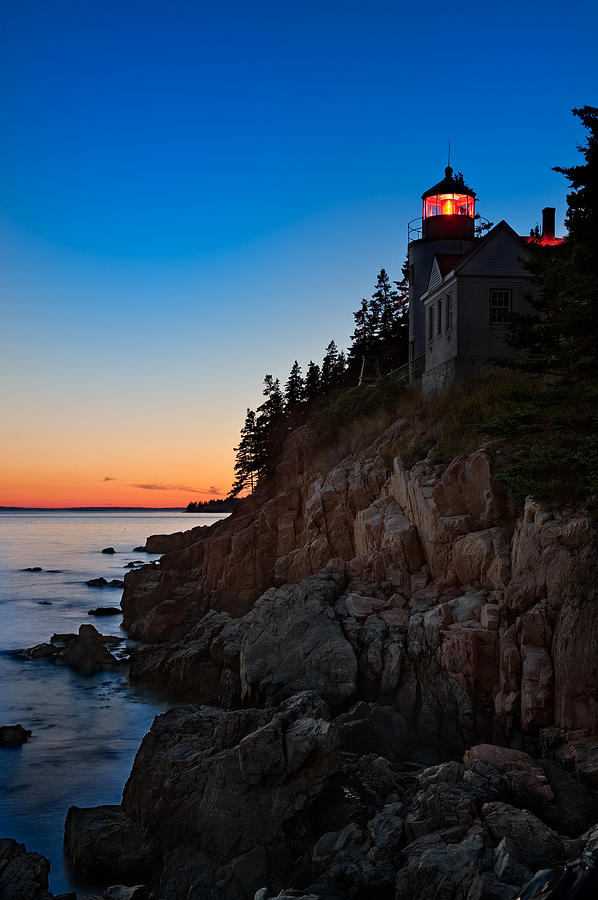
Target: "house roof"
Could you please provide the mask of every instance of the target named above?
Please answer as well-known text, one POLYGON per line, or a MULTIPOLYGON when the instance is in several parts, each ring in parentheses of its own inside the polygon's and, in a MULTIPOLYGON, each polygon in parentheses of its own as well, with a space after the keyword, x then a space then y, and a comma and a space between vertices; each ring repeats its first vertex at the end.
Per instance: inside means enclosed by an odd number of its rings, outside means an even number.
POLYGON ((475 267, 476 259, 480 262, 478 275, 489 276, 496 274, 507 274, 516 275, 521 273, 520 257, 525 255, 527 240, 518 235, 506 221, 502 220, 463 254, 435 254, 426 295, 435 293, 441 286, 449 274, 457 276, 467 268, 475 267), (520 254, 513 252, 513 243, 522 248, 520 254))

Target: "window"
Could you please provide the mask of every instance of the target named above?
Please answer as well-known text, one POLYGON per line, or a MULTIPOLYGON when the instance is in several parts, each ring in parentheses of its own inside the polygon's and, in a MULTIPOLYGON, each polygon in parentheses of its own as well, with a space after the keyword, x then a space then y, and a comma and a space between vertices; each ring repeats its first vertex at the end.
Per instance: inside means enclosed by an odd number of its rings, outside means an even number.
POLYGON ((440 335, 442 330, 442 301, 440 298, 437 305, 437 334, 440 335))
POLYGON ((490 289, 490 324, 495 325, 505 325, 510 322, 511 314, 511 290, 502 290, 490 289))
POLYGON ((446 313, 445 320, 446 324, 445 327, 447 331, 451 330, 452 326, 452 316, 453 312, 452 307, 452 292, 448 292, 446 298, 446 313))
POLYGON ((428 309, 428 338, 431 342, 434 338, 434 307, 430 306, 428 309))

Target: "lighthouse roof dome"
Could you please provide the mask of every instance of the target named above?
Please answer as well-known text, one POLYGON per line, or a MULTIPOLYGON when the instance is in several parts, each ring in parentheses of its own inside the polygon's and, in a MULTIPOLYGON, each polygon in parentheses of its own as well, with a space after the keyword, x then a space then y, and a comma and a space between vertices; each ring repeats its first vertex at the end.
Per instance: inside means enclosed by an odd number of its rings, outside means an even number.
POLYGON ((422 194, 422 199, 435 195, 446 194, 465 194, 469 196, 475 197, 476 193, 463 182, 462 178, 456 179, 453 174, 453 170, 451 166, 445 167, 445 178, 422 194))

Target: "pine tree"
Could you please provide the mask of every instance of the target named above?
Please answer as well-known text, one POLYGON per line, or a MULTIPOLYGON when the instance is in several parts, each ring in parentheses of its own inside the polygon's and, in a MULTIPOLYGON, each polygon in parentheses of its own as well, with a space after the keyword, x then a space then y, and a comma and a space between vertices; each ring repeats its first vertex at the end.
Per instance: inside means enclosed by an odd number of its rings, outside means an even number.
POLYGON ((288 377, 285 387, 285 396, 284 394, 285 407, 287 414, 296 412, 298 408, 302 405, 305 399, 305 383, 302 377, 301 370, 297 360, 295 360, 288 377))
POLYGON ((271 473, 281 452, 285 434, 284 419, 284 402, 279 379, 267 374, 264 379, 263 394, 266 399, 258 408, 256 422, 257 464, 258 478, 271 473))
POLYGON ((310 403, 321 393, 320 376, 320 367, 311 360, 310 359, 307 369, 305 381, 305 397, 307 402, 310 403))
POLYGON ((352 345, 349 350, 349 366, 352 377, 356 377, 361 368, 363 356, 377 356, 381 367, 388 369, 395 368, 406 362, 408 347, 408 310, 409 304, 407 275, 399 282, 391 282, 386 271, 383 267, 378 275, 375 288, 370 301, 362 300, 360 309, 353 314, 356 325, 352 338, 352 345))
POLYGON ((255 412, 248 408, 244 424, 241 430, 241 439, 238 446, 234 448, 236 455, 234 470, 236 474, 236 479, 228 495, 229 499, 234 498, 243 491, 249 489, 252 493, 256 485, 259 472, 258 465, 258 448, 255 412))
POLYGON ((327 346, 320 372, 320 380, 321 388, 323 392, 327 391, 338 383, 341 372, 341 366, 344 371, 344 356, 342 362, 335 341, 331 340, 327 346))

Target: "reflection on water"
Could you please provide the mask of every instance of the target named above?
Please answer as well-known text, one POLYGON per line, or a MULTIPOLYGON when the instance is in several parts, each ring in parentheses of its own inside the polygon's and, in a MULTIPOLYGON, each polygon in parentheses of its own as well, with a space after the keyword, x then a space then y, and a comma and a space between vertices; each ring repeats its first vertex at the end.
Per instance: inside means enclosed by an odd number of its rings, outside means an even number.
POLYGON ((87 611, 100 605, 118 605, 122 592, 115 588, 90 588, 84 583, 92 577, 123 578, 126 563, 141 556, 131 551, 151 533, 172 532, 215 521, 219 516, 191 516, 181 513, 54 512, 0 513, 0 724, 21 724, 34 733, 22 748, 0 748, 0 837, 12 837, 51 860, 50 891, 58 892, 85 887, 68 870, 62 855, 63 825, 68 807, 119 803, 138 745, 155 715, 168 707, 168 698, 150 690, 129 686, 124 670, 85 676, 46 660, 26 661, 13 651, 48 640, 54 632, 76 632, 80 624, 92 622, 101 632, 122 635, 119 616, 99 619, 88 617, 87 611), (117 551, 113 556, 99 553, 104 546, 114 546, 117 551), (21 571, 33 566, 42 566, 43 572, 21 571))

